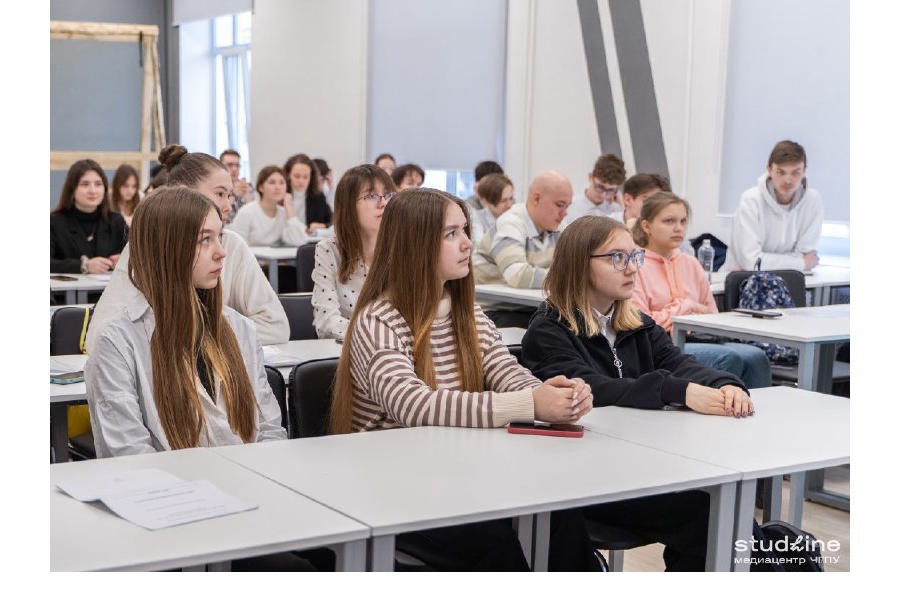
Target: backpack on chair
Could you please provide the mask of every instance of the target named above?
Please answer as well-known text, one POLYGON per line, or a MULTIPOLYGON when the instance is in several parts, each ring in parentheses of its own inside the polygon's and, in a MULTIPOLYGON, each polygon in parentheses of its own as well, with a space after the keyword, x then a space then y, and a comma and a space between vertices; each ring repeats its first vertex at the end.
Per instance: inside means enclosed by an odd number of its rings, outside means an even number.
MULTIPOLYGON (((775 274, 761 271, 761 259, 757 259, 755 267, 756 271, 740 284, 739 308, 759 310, 796 307, 783 277, 775 274)), ((765 352, 768 359, 775 364, 790 366, 798 365, 799 360, 799 353, 797 349, 777 344, 751 341, 743 341, 760 348, 765 352)))

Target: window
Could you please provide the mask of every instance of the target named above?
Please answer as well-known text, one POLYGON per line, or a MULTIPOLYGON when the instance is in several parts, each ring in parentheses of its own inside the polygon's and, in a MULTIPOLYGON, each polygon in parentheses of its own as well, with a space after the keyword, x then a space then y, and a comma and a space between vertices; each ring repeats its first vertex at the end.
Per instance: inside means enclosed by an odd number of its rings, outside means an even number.
POLYGON ((474 171, 425 170, 425 177, 422 186, 446 191, 462 199, 466 199, 473 194, 474 178, 474 171))
POLYGON ((249 170, 250 85, 251 47, 251 12, 245 12, 240 14, 220 16, 212 20, 213 31, 212 35, 213 45, 215 82, 214 105, 214 146, 216 155, 226 148, 233 148, 241 154, 241 171, 245 173, 249 170))

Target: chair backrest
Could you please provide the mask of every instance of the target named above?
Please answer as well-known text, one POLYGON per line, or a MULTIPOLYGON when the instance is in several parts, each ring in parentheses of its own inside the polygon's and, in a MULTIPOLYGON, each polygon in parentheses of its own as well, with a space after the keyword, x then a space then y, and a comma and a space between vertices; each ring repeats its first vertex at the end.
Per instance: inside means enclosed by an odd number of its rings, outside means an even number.
MULTIPOLYGON (((768 271, 773 274, 782 277, 796 307, 806 307, 806 289, 805 276, 801 271, 788 269, 768 271)), ((723 304, 726 312, 738 307, 739 303, 741 283, 757 271, 733 271, 727 275, 725 280, 723 304)))
POLYGON ((327 435, 327 423, 331 405, 334 378, 339 359, 332 358, 301 363, 294 367, 289 378, 289 398, 290 408, 289 412, 291 437, 314 437, 327 435))
POLYGON ((53 312, 50 319, 50 355, 82 354, 81 344, 82 332, 86 334, 87 326, 94 310, 86 308, 69 306, 60 308, 53 312), (87 313, 87 323, 84 321, 87 313))
POLYGON ((278 296, 284 309, 289 322, 290 331, 289 336, 289 340, 316 339, 318 337, 313 326, 313 308, 311 302, 311 294, 308 293, 304 294, 282 294, 278 296))
POLYGON ((514 345, 507 346, 509 351, 516 359, 520 365, 524 365, 522 357, 522 346, 518 344, 514 345))
POLYGON ((315 265, 315 250, 318 242, 311 242, 298 247, 296 258, 297 291, 303 293, 313 292, 314 284, 311 276, 315 265))
POLYGON ((286 388, 284 380, 280 372, 276 369, 272 367, 266 366, 265 369, 269 385, 279 405, 281 416, 281 425, 286 429, 290 438, 290 431, 286 398, 286 388))

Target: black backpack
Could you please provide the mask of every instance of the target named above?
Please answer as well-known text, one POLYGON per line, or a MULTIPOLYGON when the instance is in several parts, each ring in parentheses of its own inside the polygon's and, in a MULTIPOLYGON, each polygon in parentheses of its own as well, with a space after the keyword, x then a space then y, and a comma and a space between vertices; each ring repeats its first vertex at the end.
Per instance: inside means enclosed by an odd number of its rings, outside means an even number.
POLYGON ((811 534, 783 521, 772 521, 759 525, 754 518, 753 527, 753 539, 750 572, 824 572, 821 550, 822 544, 811 534))

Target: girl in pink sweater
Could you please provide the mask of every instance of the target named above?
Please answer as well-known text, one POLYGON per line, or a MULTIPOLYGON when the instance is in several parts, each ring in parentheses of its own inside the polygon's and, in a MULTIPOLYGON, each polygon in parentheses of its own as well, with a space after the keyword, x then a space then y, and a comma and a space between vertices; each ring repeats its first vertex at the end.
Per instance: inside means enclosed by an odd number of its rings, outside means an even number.
MULTIPOLYGON (((691 209, 687 202, 670 192, 658 192, 645 200, 638 220, 633 227, 634 242, 646 249, 645 261, 642 269, 636 273, 634 293, 632 299, 635 305, 671 334, 673 316, 712 313, 718 312, 706 275, 696 257, 681 252, 679 248, 684 240, 691 209)), ((729 342, 720 344, 700 343, 686 343, 685 351, 703 364, 732 373, 740 377, 748 388, 771 386, 771 370, 764 352, 751 345, 729 342)))

